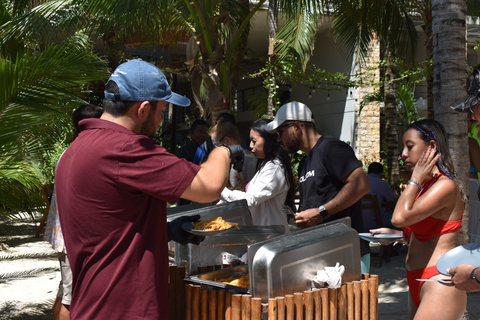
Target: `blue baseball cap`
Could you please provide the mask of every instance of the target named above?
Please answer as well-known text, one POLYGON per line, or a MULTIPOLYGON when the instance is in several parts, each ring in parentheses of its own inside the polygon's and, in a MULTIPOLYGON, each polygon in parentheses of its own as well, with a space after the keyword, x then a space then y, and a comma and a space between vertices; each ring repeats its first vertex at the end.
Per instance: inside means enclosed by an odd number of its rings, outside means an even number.
POLYGON ((118 66, 107 82, 113 81, 119 86, 119 93, 112 93, 105 91, 105 99, 115 101, 166 101, 173 104, 186 107, 191 103, 189 99, 171 91, 168 81, 162 71, 152 64, 140 59, 135 59, 124 63, 118 66))

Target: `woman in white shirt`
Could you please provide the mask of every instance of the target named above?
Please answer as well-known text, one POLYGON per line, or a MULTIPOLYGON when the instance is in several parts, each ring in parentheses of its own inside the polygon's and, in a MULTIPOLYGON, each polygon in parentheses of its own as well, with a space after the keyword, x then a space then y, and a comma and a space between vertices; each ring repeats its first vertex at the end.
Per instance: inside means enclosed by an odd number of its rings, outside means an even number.
POLYGON ((250 182, 246 185, 245 192, 234 190, 224 189, 220 197, 221 201, 233 201, 242 199, 246 199, 251 213, 254 225, 284 225, 286 233, 289 231, 286 212, 282 209, 285 204, 294 211, 294 191, 293 177, 289 155, 287 151, 283 149, 277 139, 277 134, 269 133, 263 129, 264 125, 272 120, 260 119, 253 122, 250 132, 250 147, 260 163, 260 167, 250 182))

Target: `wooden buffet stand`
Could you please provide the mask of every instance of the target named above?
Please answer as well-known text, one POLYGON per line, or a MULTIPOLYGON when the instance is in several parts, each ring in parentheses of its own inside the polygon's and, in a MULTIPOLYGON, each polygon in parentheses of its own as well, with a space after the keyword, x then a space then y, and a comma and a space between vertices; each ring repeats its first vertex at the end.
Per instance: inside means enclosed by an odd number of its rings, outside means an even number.
POLYGON ((250 295, 242 294, 234 294, 221 290, 204 288, 199 285, 186 284, 184 280, 185 276, 185 267, 171 266, 169 280, 169 308, 170 320, 258 320, 262 319, 277 320, 376 320, 378 316, 378 275, 362 274, 362 280, 349 282, 336 289, 321 288, 310 291, 298 292, 279 297, 268 299, 268 303, 262 303, 261 298, 254 298, 250 295))

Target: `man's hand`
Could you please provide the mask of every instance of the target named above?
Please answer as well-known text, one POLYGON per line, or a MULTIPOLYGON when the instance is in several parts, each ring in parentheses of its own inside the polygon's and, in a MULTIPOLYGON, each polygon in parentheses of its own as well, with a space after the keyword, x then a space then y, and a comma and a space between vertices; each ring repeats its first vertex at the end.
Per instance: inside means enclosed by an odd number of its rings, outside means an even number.
POLYGON ((311 227, 320 223, 323 221, 322 217, 320 216, 319 209, 317 208, 312 208, 304 211, 300 212, 295 215, 295 222, 300 228, 304 228, 311 227))
POLYGON ((449 268, 445 271, 452 275, 452 280, 454 284, 456 289, 466 291, 467 293, 475 291, 480 290, 480 285, 474 280, 470 278, 471 273, 475 268, 475 266, 467 264, 463 264, 458 266, 454 268, 449 268))
POLYGON ((168 230, 168 240, 177 242, 183 245, 190 243, 197 245, 203 241, 205 237, 196 236, 184 230, 181 225, 186 222, 195 222, 200 219, 200 215, 194 215, 192 216, 182 216, 172 221, 167 224, 168 230))
POLYGON ((240 145, 231 145, 222 144, 217 146, 222 146, 228 148, 230 152, 230 160, 233 167, 233 168, 239 172, 241 172, 243 168, 244 158, 244 151, 242 146, 240 145))

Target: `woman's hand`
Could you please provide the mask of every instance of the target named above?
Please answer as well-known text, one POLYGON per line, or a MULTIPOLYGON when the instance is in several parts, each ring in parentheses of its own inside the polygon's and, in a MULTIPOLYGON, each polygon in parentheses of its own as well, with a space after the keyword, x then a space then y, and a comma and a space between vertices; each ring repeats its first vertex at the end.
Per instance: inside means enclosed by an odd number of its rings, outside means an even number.
POLYGON ((429 148, 428 150, 424 151, 415 165, 414 169, 412 173, 411 180, 418 182, 421 184, 425 182, 430 180, 433 176, 433 169, 436 165, 437 162, 441 155, 440 153, 436 154, 436 149, 429 148))

